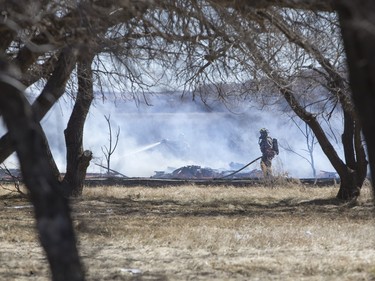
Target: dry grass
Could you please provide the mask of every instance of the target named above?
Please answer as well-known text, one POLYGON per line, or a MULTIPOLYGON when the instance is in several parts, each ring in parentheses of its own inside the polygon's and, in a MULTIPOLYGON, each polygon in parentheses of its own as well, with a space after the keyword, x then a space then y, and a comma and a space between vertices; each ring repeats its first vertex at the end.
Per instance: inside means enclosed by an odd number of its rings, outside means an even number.
MULTIPOLYGON (((190 185, 181 187, 148 188, 100 187, 86 189, 83 198, 72 201, 74 223, 79 239, 79 245, 86 268, 88 280, 375 280, 375 234, 372 198, 369 187, 365 187, 357 204, 344 204, 334 199, 338 187, 312 188, 295 185, 264 187, 235 188, 230 186, 224 187, 198 187, 190 185)), ((2 251, 1 258, 0 280, 47 280, 48 274, 44 258, 37 242, 33 227, 32 209, 28 207, 29 203, 23 199, 0 193, 3 199, 0 233, 2 251), (17 209, 13 206, 27 206, 17 209)))

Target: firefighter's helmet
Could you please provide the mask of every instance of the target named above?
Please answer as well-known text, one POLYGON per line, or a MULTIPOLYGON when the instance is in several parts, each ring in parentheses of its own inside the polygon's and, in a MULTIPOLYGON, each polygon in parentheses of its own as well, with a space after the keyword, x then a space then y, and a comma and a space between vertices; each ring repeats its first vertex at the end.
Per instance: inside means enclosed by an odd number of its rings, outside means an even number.
POLYGON ((262 128, 261 130, 260 128, 260 132, 261 136, 267 136, 268 134, 268 130, 266 128, 262 128))

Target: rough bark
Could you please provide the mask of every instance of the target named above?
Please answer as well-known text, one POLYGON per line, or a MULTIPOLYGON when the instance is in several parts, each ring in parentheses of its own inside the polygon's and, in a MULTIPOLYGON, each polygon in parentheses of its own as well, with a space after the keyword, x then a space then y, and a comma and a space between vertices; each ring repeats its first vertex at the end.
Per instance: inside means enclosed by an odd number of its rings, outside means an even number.
POLYGON ((336 7, 339 15, 341 28, 349 69, 349 75, 353 99, 362 124, 368 152, 372 182, 375 183, 375 88, 375 57, 374 53, 375 45, 375 20, 374 16, 375 10, 375 2, 371 0, 350 1, 350 0, 336 1, 336 7))
MULTIPOLYGON (((38 122, 22 92, 19 82, 13 78, 7 75, 6 71, 0 69, 0 111, 2 114, 9 131, 9 136, 16 150, 20 163, 24 181, 29 191, 31 200, 34 206, 36 220, 36 224, 41 244, 45 250, 52 274, 52 279, 56 281, 71 280, 84 280, 84 274, 76 246, 76 241, 73 229, 68 202, 62 193, 62 187, 55 177, 48 161, 48 156, 44 140, 38 122)), ((1 60, 0 64, 3 66, 6 62, 1 60)))
POLYGON ((83 151, 83 136, 84 124, 94 96, 93 91, 93 81, 91 65, 94 56, 86 56, 79 61, 77 70, 78 78, 78 91, 75 104, 66 129, 64 132, 67 151, 67 163, 66 174, 63 181, 70 184, 71 189, 68 195, 73 196, 79 196, 82 194, 84 181, 86 175, 86 171, 92 157, 91 151, 83 151))

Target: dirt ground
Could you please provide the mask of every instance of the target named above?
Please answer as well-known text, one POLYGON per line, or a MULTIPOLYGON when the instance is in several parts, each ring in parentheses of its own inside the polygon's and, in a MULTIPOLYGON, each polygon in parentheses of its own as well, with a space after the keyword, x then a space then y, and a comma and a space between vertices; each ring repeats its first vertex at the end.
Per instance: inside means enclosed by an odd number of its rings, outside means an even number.
MULTIPOLYGON (((310 188, 299 186, 250 187, 246 188, 222 187, 199 187, 191 185, 185 186, 157 188, 131 187, 104 187, 87 188, 83 197, 72 201, 73 219, 79 242, 79 248, 87 273, 87 280, 375 280, 375 233, 374 210, 369 188, 364 188, 363 193, 356 204, 345 204, 334 199, 338 187, 310 188)), ((28 201, 3 191, 0 207, 0 280, 49 280, 48 266, 34 230, 33 210, 28 201)))

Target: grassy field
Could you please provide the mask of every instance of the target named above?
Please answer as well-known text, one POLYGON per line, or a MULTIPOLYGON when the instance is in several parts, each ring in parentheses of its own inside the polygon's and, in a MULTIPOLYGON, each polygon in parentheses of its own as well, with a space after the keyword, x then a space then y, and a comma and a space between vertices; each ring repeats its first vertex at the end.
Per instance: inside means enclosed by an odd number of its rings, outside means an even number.
MULTIPOLYGON (((207 187, 187 186, 156 188, 132 187, 98 187, 85 189, 83 197, 72 201, 74 224, 78 235, 80 252, 87 272, 87 280, 375 280, 375 233, 374 210, 369 187, 364 188, 361 196, 356 204, 344 204, 334 199, 338 187, 313 188, 287 184, 283 186, 238 188, 230 187, 207 187)), ((32 209, 28 201, 3 189, 0 194, 2 199, 0 218, 0 280, 48 280, 49 275, 45 257, 38 243, 34 228, 32 209)))

